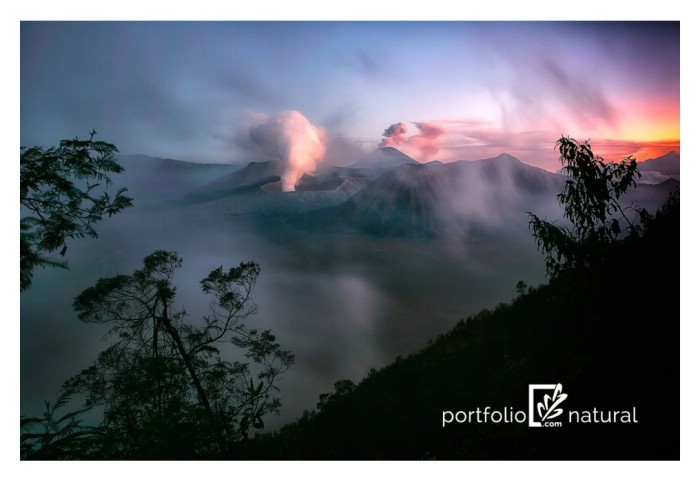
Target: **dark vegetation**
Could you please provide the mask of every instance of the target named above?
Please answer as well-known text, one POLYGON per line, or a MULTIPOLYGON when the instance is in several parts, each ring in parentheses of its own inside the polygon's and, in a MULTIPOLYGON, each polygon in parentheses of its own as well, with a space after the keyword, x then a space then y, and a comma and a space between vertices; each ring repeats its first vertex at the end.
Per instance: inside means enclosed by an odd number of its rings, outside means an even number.
POLYGON ((130 206, 132 199, 124 195, 126 188, 120 189, 111 197, 107 190, 111 182, 108 173, 120 173, 124 169, 115 159, 116 147, 106 142, 93 140, 96 133, 93 129, 88 140, 62 140, 59 146, 46 149, 40 147, 22 148, 20 158, 20 204, 22 208, 20 224, 20 287, 22 291, 30 287, 34 268, 47 266, 66 268, 66 263, 47 256, 58 249, 61 257, 65 255, 67 248, 67 240, 86 237, 98 238, 94 226, 104 215, 111 216, 130 206))
POLYGON ((22 417, 21 456, 27 459, 109 458, 344 459, 679 459, 680 401, 679 326, 680 199, 677 191, 654 216, 640 209, 624 210, 619 200, 638 175, 636 161, 609 164, 594 156, 589 146, 564 137, 558 142, 565 171, 570 177, 559 197, 569 223, 559 225, 530 213, 531 230, 546 259, 549 283, 536 287, 517 285, 518 295, 511 302, 466 318, 415 354, 371 372, 356 386, 350 379, 337 381, 333 392, 322 394, 315 410, 277 432, 248 437, 279 404, 274 395, 276 378, 294 361, 290 353, 282 350, 270 333, 249 329, 242 321, 255 310, 250 296, 260 269, 252 262, 227 270, 215 269, 201 283, 203 293, 212 297, 210 314, 199 323, 188 322, 184 311, 173 311, 173 275, 182 260, 172 252, 159 251, 145 258, 142 270, 102 280, 76 298, 74 306, 82 321, 110 324, 113 342, 92 365, 68 381, 56 403, 48 404, 43 417, 22 417), (561 383, 568 396, 564 410, 636 410, 637 424, 566 424, 560 428, 529 428, 526 423, 442 423, 442 412, 482 408, 527 410, 527 387, 536 383, 561 383), (82 409, 63 414, 71 397, 85 399, 82 409), (222 341, 232 342, 238 361, 226 360, 222 341), (102 418, 95 424, 85 421, 87 411, 102 418))
POLYGON ((102 279, 75 298, 74 308, 83 322, 109 324, 112 343, 92 365, 64 383, 61 396, 54 407, 48 404, 44 417, 23 417, 22 453, 25 458, 102 458, 107 459, 216 458, 227 454, 237 444, 248 438, 249 431, 264 427, 263 416, 279 410, 276 381, 294 363, 294 356, 281 348, 269 330, 261 331, 247 327, 242 321, 256 311, 253 293, 260 267, 252 261, 227 270, 219 267, 201 281, 202 292, 212 297, 209 312, 198 325, 188 321, 186 311, 174 309, 175 288, 172 283, 174 274, 183 262, 174 252, 158 251, 145 258, 143 268, 131 274, 102 279), (85 398, 83 410, 54 420, 56 407, 64 405, 70 396, 85 398), (79 414, 96 409, 104 413, 99 426, 82 427, 79 414), (229 361, 222 357, 222 345, 227 342, 240 349, 239 360, 229 361))
MULTIPOLYGON (((252 261, 226 270, 220 266, 200 281, 202 292, 210 297, 209 312, 198 322, 190 321, 185 311, 174 308, 176 289, 172 281, 183 260, 174 252, 160 250, 144 258, 143 267, 130 274, 101 279, 74 299, 73 306, 82 322, 108 325, 111 344, 94 363, 64 383, 59 398, 52 404, 48 402, 41 417, 21 416, 20 454, 23 459, 101 459, 224 458, 255 429, 263 428, 265 415, 279 411, 276 381, 294 363, 294 355, 280 347, 271 332, 249 328, 243 321, 256 312, 253 296, 260 267, 252 261), (80 410, 63 413, 73 397, 84 402, 80 410)), ((121 189, 111 201, 107 193, 95 198, 90 192, 100 184, 93 181, 109 181, 102 171, 119 172, 123 169, 113 157, 114 145, 87 141, 63 141, 59 149, 27 149, 22 152, 22 201, 36 216, 22 218, 22 288, 28 288, 34 266, 55 265, 39 253, 54 250, 67 238, 97 235, 92 226, 103 213, 112 214, 131 204, 121 189), (73 183, 87 182, 83 191, 73 183)))

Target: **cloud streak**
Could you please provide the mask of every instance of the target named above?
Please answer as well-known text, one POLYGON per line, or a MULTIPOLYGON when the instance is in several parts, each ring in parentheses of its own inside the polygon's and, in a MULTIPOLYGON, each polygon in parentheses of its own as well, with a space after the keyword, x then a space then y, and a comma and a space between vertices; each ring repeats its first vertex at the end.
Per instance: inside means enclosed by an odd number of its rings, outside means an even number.
POLYGON ((501 109, 501 129, 506 132, 528 129, 557 130, 567 129, 595 134, 604 130, 616 129, 620 125, 621 115, 611 98, 606 86, 591 71, 585 60, 573 61, 566 55, 548 54, 533 58, 509 58, 506 80, 490 88, 501 109))

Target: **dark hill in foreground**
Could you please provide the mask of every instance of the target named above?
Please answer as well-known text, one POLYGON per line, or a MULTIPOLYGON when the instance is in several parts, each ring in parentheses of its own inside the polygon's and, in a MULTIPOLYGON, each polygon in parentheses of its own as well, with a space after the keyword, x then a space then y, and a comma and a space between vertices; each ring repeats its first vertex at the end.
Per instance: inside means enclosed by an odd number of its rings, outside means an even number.
POLYGON ((658 215, 642 237, 628 238, 613 253, 613 261, 604 261, 596 268, 522 292, 514 301, 460 321, 456 327, 420 352, 371 373, 356 387, 349 381, 336 382, 336 391, 322 396, 317 409, 275 434, 257 437, 239 453, 242 458, 281 459, 678 459, 680 454, 679 275, 680 216, 677 203, 658 215), (443 411, 503 410, 528 411, 528 384, 561 384, 568 397, 563 404, 563 427, 535 428, 523 423, 454 422, 442 427, 443 411), (634 411, 637 423, 568 423, 567 411, 594 411, 634 411))

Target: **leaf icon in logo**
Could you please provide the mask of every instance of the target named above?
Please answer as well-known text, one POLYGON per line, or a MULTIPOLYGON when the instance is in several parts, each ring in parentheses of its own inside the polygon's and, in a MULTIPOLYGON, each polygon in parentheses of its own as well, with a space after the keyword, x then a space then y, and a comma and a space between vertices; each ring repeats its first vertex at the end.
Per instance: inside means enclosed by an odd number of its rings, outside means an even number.
POLYGON ((555 388, 553 394, 553 398, 556 398, 561 394, 562 390, 562 385, 559 383, 558 383, 555 388))
POLYGON ((560 383, 556 385, 551 397, 545 393, 544 398, 544 403, 540 402, 538 403, 537 408, 538 413, 543 421, 557 417, 563 413, 563 408, 555 408, 568 398, 567 394, 562 393, 562 386, 560 383), (552 403, 550 404, 550 399, 552 403))
POLYGON ((543 417, 544 413, 542 412, 546 412, 549 408, 549 403, 550 399, 549 395, 545 394, 544 397, 544 402, 538 402, 537 408, 539 416, 543 417))
POLYGON ((563 413, 563 409, 561 408, 559 408, 552 411, 552 412, 548 414, 547 418, 550 419, 555 418, 562 414, 563 413))
POLYGON ((537 407, 537 412, 540 418, 542 418, 546 409, 544 404, 542 402, 538 402, 537 407))

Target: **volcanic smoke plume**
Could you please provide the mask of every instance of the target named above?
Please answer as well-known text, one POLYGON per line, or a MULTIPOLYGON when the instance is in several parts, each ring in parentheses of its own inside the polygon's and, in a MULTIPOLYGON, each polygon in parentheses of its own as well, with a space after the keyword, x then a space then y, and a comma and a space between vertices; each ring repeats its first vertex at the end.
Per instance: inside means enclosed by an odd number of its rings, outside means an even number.
POLYGON ((382 140, 378 147, 405 146, 417 152, 409 152, 417 156, 423 161, 430 160, 442 147, 441 137, 447 133, 442 126, 433 123, 425 122, 415 122, 414 124, 420 132, 415 135, 409 136, 407 125, 401 122, 391 125, 384 131, 382 140))
POLYGON ((283 172, 281 178, 283 192, 294 191, 297 183, 303 175, 315 173, 317 165, 323 161, 326 151, 325 131, 313 125, 304 115, 297 111, 284 111, 273 117, 262 114, 257 114, 254 123, 246 129, 243 141, 244 146, 264 155, 271 159, 280 160, 283 166, 283 172))
POLYGON ((406 141, 408 131, 408 127, 404 123, 401 122, 391 125, 385 130, 383 134, 383 138, 378 147, 391 147, 404 144, 406 141))

